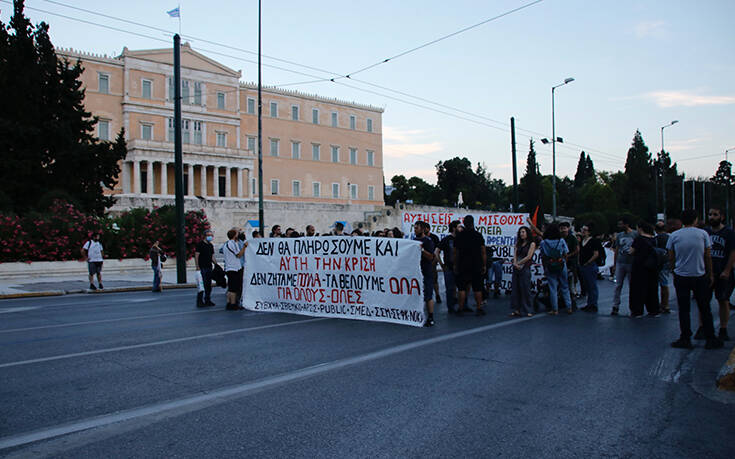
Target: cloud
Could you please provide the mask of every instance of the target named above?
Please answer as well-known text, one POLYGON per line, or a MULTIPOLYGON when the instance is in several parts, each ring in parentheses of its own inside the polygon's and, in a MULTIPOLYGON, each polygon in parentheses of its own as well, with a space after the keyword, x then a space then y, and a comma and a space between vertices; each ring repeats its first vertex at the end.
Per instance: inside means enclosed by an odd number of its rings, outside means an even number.
POLYGON ((443 145, 435 141, 427 141, 428 133, 422 130, 406 130, 387 126, 383 126, 383 148, 384 156, 390 158, 402 158, 410 156, 423 156, 432 154, 443 150, 443 145))
POLYGON ((692 150, 697 148, 700 143, 711 139, 699 138, 690 138, 692 139, 675 140, 671 141, 667 141, 665 148, 668 152, 676 152, 692 150))
POLYGON ((640 22, 634 26, 634 32, 636 37, 640 38, 653 37, 660 38, 664 36, 666 31, 665 26, 666 26, 665 21, 646 21, 640 22))
POLYGON ((681 106, 689 107, 715 105, 724 105, 735 104, 735 96, 723 95, 702 95, 696 94, 690 91, 653 91, 645 94, 641 97, 654 101, 659 107, 666 108, 681 106))

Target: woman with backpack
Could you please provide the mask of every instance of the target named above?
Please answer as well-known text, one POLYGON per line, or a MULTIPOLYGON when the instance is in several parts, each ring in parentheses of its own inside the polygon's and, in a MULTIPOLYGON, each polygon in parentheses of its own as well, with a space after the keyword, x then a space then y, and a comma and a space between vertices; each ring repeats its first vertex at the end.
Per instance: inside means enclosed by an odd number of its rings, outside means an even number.
POLYGON ((531 311, 531 262, 536 249, 536 243, 531 238, 529 227, 523 226, 518 230, 513 263, 512 283, 511 292, 511 306, 513 310, 510 315, 514 317, 526 316, 530 317, 533 315, 531 311))
POLYGON ((567 281, 568 277, 566 265, 565 256, 569 251, 566 242, 562 239, 558 224, 552 223, 546 229, 544 233, 544 239, 541 243, 540 247, 545 275, 549 289, 549 297, 552 309, 548 314, 553 315, 558 315, 558 300, 559 290, 561 292, 568 314, 573 314, 572 305, 567 281))
POLYGON ((659 261, 660 257, 657 253, 653 226, 647 222, 641 221, 638 225, 638 235, 634 240, 629 253, 633 256, 630 284, 629 306, 632 318, 643 317, 644 304, 649 316, 654 317, 659 316, 658 283, 659 261))

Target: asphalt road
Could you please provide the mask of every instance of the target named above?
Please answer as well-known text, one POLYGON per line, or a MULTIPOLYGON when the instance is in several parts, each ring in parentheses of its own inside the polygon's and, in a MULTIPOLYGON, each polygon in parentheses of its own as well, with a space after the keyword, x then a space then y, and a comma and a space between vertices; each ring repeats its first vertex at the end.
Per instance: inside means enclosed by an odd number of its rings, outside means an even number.
POLYGON ((437 305, 437 325, 432 329, 282 314, 224 311, 224 291, 217 289, 215 309, 195 310, 193 290, 87 295, 1 301, 0 311, 0 456, 15 457, 422 457, 735 457, 735 394, 716 391, 713 380, 733 343, 720 350, 704 350, 701 341, 693 351, 671 349, 668 344, 678 336, 676 313, 651 320, 608 316, 613 284, 601 280, 601 311, 597 316, 580 312, 556 317, 540 314, 530 319, 509 319, 509 299, 490 300, 487 317, 447 317, 442 304, 437 305))

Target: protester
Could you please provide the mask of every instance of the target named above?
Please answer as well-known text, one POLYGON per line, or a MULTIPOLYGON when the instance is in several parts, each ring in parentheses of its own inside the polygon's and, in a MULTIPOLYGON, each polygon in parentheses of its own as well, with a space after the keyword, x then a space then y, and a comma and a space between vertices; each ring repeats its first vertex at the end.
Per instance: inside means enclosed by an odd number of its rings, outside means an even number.
MULTIPOLYGON (((658 274, 658 284, 660 288, 660 308, 662 313, 668 314, 670 313, 669 300, 669 289, 671 273, 671 267, 667 257, 666 262, 658 274)), ((655 228, 655 242, 656 248, 666 250, 667 243, 670 235, 666 230, 666 224, 662 221, 657 221, 655 228)))
POLYGON ((261 238, 263 237, 260 232, 261 231, 255 230, 252 233, 252 238, 261 238))
POLYGON ((478 316, 486 314, 482 306, 482 299, 483 281, 486 271, 486 254, 484 237, 474 228, 474 219, 472 215, 466 215, 463 220, 465 229, 457 234, 455 245, 455 271, 459 295, 457 314, 460 315, 464 312, 472 312, 466 305, 468 286, 472 287, 477 307, 476 312, 478 316))
POLYGON ((456 296, 456 286, 454 268, 454 249, 459 221, 454 221, 450 222, 448 229, 449 234, 443 238, 435 250, 435 258, 441 266, 443 274, 445 287, 445 294, 447 310, 450 314, 455 312, 456 296))
POLYGON ((562 239, 559 227, 556 223, 551 223, 546 228, 544 232, 544 238, 540 245, 545 275, 549 289, 549 297, 551 305, 550 315, 558 315, 558 300, 560 291, 568 314, 573 313, 570 295, 568 285, 568 278, 566 264, 566 255, 569 251, 565 241, 562 239))
POLYGON ((157 239, 153 244, 150 250, 149 254, 151 262, 151 266, 154 274, 153 281, 152 292, 161 292, 162 263, 166 261, 166 255, 160 247, 157 239))
POLYGON ((518 229, 513 260, 512 284, 511 291, 511 316, 532 316, 532 308, 531 297, 532 293, 531 278, 531 262, 536 249, 536 243, 531 239, 530 228, 523 226, 518 229))
MULTIPOLYGON (((598 266, 597 261, 604 249, 599 239, 592 237, 591 229, 591 225, 587 224, 582 227, 581 232, 582 239, 580 245, 580 270, 587 293, 587 305, 581 309, 587 312, 598 312, 598 299, 599 293, 597 283, 598 266)), ((617 315, 617 311, 613 309, 613 315, 617 315)))
POLYGON ((571 297, 573 298, 577 296, 575 286, 578 274, 578 266, 579 244, 576 236, 570 233, 571 226, 569 222, 562 222, 558 225, 562 236, 570 252, 566 254, 566 263, 568 275, 568 285, 571 297))
MULTIPOLYGON (((242 275, 244 276, 246 262, 244 252, 248 245, 244 231, 241 228, 238 233, 237 240, 239 249, 243 251, 243 255, 240 259, 242 275)), ((241 283, 241 286, 239 294, 235 304, 240 305, 242 304, 241 300, 243 295, 244 283, 241 283)))
POLYGON ((337 235, 341 236, 345 235, 344 230, 344 224, 340 222, 336 222, 334 225, 334 228, 332 232, 332 235, 337 235))
POLYGON ((709 303, 711 294, 707 291, 715 283, 712 269, 711 244, 709 235, 703 230, 697 228, 698 218, 695 210, 688 209, 682 212, 681 220, 685 227, 672 233, 667 244, 670 262, 673 268, 674 276, 674 285, 676 292, 679 311, 680 335, 679 339, 671 343, 671 347, 689 349, 693 347, 691 341, 691 320, 690 315, 691 297, 693 292, 700 313, 700 317, 706 341, 705 348, 710 349, 721 348, 724 343, 714 335, 713 319, 709 303))
MULTIPOLYGON (((721 208, 714 206, 709 209, 708 217, 710 226, 705 229, 709 235, 711 243, 711 252, 713 273, 715 281, 712 291, 719 305, 719 314, 720 322, 719 339, 725 341, 729 340, 727 328, 730 312, 729 299, 735 286, 735 278, 733 274, 733 266, 735 262, 735 232, 729 227, 724 225, 724 217, 721 208)), ((695 334, 694 339, 704 339, 702 326, 695 334)))
POLYGON ((227 233, 228 241, 223 245, 224 263, 224 267, 227 278, 227 301, 226 310, 237 310, 243 308, 237 304, 237 300, 242 288, 242 277, 243 273, 241 261, 240 260, 244 253, 245 247, 239 244, 237 238, 239 232, 236 228, 232 228, 227 233))
POLYGON ((305 229, 305 233, 306 237, 311 237, 316 236, 315 227, 312 225, 307 225, 305 229))
POLYGON ((492 288, 494 298, 498 298, 500 296, 500 292, 502 280, 504 261, 502 257, 498 256, 499 246, 486 246, 487 265, 487 279, 488 289, 492 288))
MULTIPOLYGON (((434 278, 434 283, 436 303, 440 303, 442 302, 439 289, 438 276, 437 267, 438 261, 436 256, 433 261, 432 266, 434 278)), ((427 236, 432 239, 435 248, 439 245, 440 241, 438 236, 430 231, 430 225, 429 230, 427 236)))
POLYGON ((403 233, 398 227, 394 227, 392 230, 393 234, 393 237, 401 239, 402 238, 404 238, 404 234, 403 233))
POLYGON ((631 227, 631 219, 627 216, 622 216, 618 221, 617 226, 620 231, 616 235, 613 247, 615 251, 613 269, 616 285, 613 300, 613 304, 612 315, 618 315, 621 301, 621 293, 625 283, 626 278, 630 278, 633 260, 630 249, 637 234, 631 227))
POLYGON ((205 230, 205 239, 198 243, 195 250, 195 263, 196 269, 200 272, 204 286, 204 292, 199 292, 197 298, 197 307, 204 307, 215 306, 215 303, 211 301, 212 279, 212 270, 214 262, 214 248, 212 243, 213 239, 213 232, 210 230, 205 230))
POLYGON ((92 290, 97 290, 97 288, 93 282, 94 277, 96 274, 98 283, 99 289, 103 289, 102 278, 102 270, 104 254, 103 251, 103 247, 100 241, 101 234, 97 232, 93 234, 92 239, 88 240, 83 246, 81 251, 83 256, 87 261, 88 267, 89 289, 92 290))
POLYGON ((644 306, 650 317, 657 317, 659 313, 658 288, 658 258, 655 250, 656 244, 653 236, 654 226, 642 220, 638 225, 637 230, 638 234, 634 240, 630 250, 633 258, 630 281, 629 306, 632 318, 643 317, 644 306))
POLYGON ((433 273, 434 249, 433 241, 428 236, 431 227, 426 223, 422 221, 417 221, 414 226, 415 240, 421 242, 421 256, 420 265, 423 278, 423 297, 427 314, 427 319, 424 325, 428 327, 434 326, 433 310, 434 302, 432 298, 434 291, 433 283, 435 279, 433 273))

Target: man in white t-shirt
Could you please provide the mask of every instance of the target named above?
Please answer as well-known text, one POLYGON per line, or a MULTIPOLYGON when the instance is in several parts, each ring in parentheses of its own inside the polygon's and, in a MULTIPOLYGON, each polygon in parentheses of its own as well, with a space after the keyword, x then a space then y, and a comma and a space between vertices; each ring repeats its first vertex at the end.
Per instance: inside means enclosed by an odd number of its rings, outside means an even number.
POLYGON ((89 289, 92 290, 97 290, 97 287, 94 285, 93 280, 96 273, 99 289, 103 289, 102 278, 101 274, 103 263, 103 247, 100 241, 100 233, 94 233, 91 240, 90 240, 85 243, 82 248, 82 256, 88 261, 89 289))
POLYGON ((238 300, 242 291, 243 275, 244 270, 241 261, 245 251, 247 244, 241 244, 238 239, 238 235, 241 231, 236 228, 232 228, 227 232, 228 240, 221 249, 224 256, 224 264, 228 282, 227 301, 226 310, 239 310, 244 308, 240 306, 238 300))

